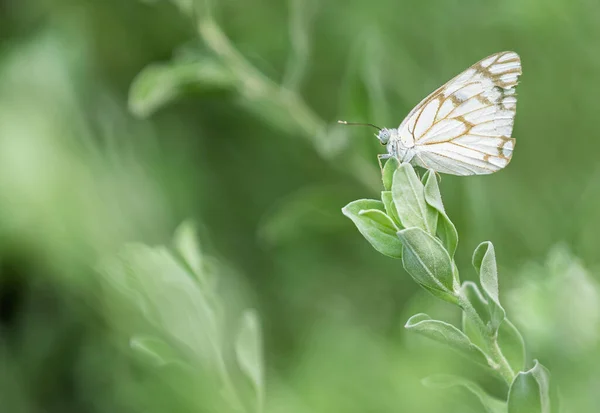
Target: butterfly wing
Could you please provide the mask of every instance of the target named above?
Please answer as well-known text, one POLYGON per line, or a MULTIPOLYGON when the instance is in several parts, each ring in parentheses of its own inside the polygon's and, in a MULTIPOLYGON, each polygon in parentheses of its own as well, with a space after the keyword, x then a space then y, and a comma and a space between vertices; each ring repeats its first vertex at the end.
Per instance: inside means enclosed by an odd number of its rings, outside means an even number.
POLYGON ((457 175, 489 174, 503 168, 510 162, 515 142, 511 137, 517 101, 515 90, 518 78, 521 73, 520 57, 515 52, 502 52, 490 56, 478 62, 435 91, 414 108, 399 127, 400 136, 408 134, 414 139, 416 153, 412 162, 420 166, 440 172, 457 175))

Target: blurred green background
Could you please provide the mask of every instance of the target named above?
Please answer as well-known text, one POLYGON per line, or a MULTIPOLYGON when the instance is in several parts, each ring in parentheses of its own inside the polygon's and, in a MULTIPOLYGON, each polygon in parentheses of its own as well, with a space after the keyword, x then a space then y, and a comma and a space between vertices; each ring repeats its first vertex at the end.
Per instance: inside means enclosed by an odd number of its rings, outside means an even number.
MULTIPOLYGON (((210 19, 205 3, 182 0, 145 2, 133 0, 0 0, 0 402, 5 412, 73 412, 224 411, 211 399, 211 378, 179 353, 189 370, 160 370, 134 355, 128 338, 140 332, 169 336, 169 329, 154 325, 145 307, 109 282, 97 265, 131 242, 170 246, 175 228, 187 218, 197 223, 201 248, 217 271, 226 338, 244 307, 256 308, 262 323, 266 371, 266 410, 281 412, 483 412, 476 398, 467 392, 426 389, 420 381, 429 374, 455 372, 476 379, 492 394, 502 398, 506 390, 483 372, 431 342, 405 333, 402 326, 413 313, 426 312, 456 323, 460 314, 422 292, 397 262, 374 251, 339 210, 357 198, 377 198, 380 186, 376 156, 382 150, 369 129, 336 126, 338 118, 393 127, 427 94, 477 60, 501 50, 518 51, 523 65, 515 130, 516 150, 510 167, 494 175, 464 178, 443 175, 441 187, 446 207, 460 234, 457 262, 463 279, 475 279, 469 258, 480 241, 494 242, 500 267, 500 288, 510 316, 523 331, 531 359, 537 358, 549 368, 565 402, 565 412, 595 412, 600 404, 600 297, 598 268, 600 263, 600 141, 597 127, 600 81, 600 2, 561 0, 452 1, 214 0, 210 19)), ((178 297, 159 285, 154 293, 176 312, 178 297)))

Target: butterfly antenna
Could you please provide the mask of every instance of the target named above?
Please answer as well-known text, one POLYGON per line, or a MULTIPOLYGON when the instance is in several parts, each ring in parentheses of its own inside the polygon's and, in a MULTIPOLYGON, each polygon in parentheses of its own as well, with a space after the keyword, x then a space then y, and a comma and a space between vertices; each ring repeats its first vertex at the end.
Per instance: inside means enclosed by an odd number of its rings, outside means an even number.
POLYGON ((371 123, 359 123, 349 122, 341 120, 337 120, 339 121, 337 123, 346 125, 367 126, 373 127, 381 131, 383 129, 371 123))

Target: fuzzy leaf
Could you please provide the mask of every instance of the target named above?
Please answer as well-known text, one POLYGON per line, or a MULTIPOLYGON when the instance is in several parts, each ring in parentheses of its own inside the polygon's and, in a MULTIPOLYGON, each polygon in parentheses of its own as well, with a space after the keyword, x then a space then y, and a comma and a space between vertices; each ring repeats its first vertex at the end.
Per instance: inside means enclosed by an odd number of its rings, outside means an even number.
POLYGON ((458 234, 456 228, 449 218, 445 211, 436 175, 430 171, 427 172, 423 178, 425 199, 428 205, 435 209, 438 213, 437 230, 437 234, 451 257, 454 257, 458 242, 458 234))
POLYGON ((391 191, 392 189, 393 180, 394 172, 398 169, 399 165, 398 160, 394 157, 390 157, 385 163, 382 173, 383 186, 386 191, 391 191))
POLYGON ((435 235, 437 222, 437 212, 427 204, 425 200, 424 187, 413 168, 410 164, 406 163, 401 165, 395 170, 393 175, 392 192, 393 197, 400 220, 405 228, 417 227, 427 232, 432 235, 435 235))
MULTIPOLYGON (((490 319, 488 304, 476 284, 470 281, 466 281, 461 288, 461 294, 469 301, 484 324, 488 323, 490 319)), ((487 341, 484 334, 475 322, 475 321, 468 317, 466 312, 462 313, 463 330, 473 343, 477 345, 485 351, 489 351, 487 341)))
POLYGON ((403 228, 399 218, 397 212, 396 208, 394 204, 392 193, 391 191, 381 191, 381 197, 386 213, 394 222, 399 229, 403 228))
POLYGON ((457 376, 442 374, 427 377, 423 380, 423 384, 429 388, 438 389, 443 389, 455 387, 462 387, 464 388, 477 397, 485 409, 486 413, 507 413, 507 406, 505 401, 496 398, 490 395, 477 384, 466 379, 457 376))
POLYGON ((405 326, 408 330, 412 330, 420 334, 442 343, 459 352, 471 360, 481 365, 488 366, 487 359, 481 349, 472 343, 467 336, 454 326, 443 321, 431 319, 429 315, 423 313, 419 313, 411 317, 407 322, 405 326))
POLYGON ((355 223, 359 231, 376 250, 383 254, 393 258, 402 258, 402 244, 396 235, 398 229, 392 220, 383 212, 384 206, 382 201, 363 199, 352 202, 343 208, 342 212, 355 223))
POLYGON ((505 312, 499 301, 499 294, 497 268, 494 248, 491 242, 487 241, 480 244, 476 249, 473 255, 473 264, 480 277, 480 283, 488 302, 491 316, 491 328, 495 333, 505 317, 505 312))
POLYGON ((525 346, 523 338, 517 329, 508 319, 504 319, 498 331, 498 343, 504 355, 512 369, 516 372, 521 371, 525 366, 525 346))
POLYGON ((447 252, 438 240, 419 228, 408 228, 398 232, 398 237, 404 246, 403 253, 403 264, 405 268, 417 283, 431 290, 437 290, 447 294, 454 295, 454 285, 453 264, 447 252))
POLYGON ((549 386, 550 376, 548 370, 536 360, 533 368, 528 371, 518 373, 513 382, 510 388, 508 396, 508 413, 550 413, 550 395, 549 386))

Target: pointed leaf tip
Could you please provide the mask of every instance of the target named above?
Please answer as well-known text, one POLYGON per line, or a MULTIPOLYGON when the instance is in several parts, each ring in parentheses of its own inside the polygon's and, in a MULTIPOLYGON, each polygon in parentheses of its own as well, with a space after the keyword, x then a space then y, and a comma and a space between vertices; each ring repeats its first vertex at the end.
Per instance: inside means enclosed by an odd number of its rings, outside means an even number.
POLYGON ((491 321, 494 332, 498 329, 505 317, 505 312, 500 303, 499 296, 499 292, 497 266, 496 262, 495 251, 492 243, 488 241, 482 243, 475 249, 472 260, 473 265, 479 274, 481 287, 488 301, 491 317, 491 321))
POLYGON ((262 392, 264 379, 262 340, 258 316, 254 310, 246 310, 242 315, 235 347, 236 356, 240 368, 252 382, 257 392, 262 392))
POLYGON ((394 202, 397 210, 398 216, 405 228, 417 227, 422 229, 431 235, 435 235, 437 224, 437 211, 426 203, 425 199, 424 186, 411 165, 407 163, 403 163, 394 172, 393 177, 393 181, 391 190, 394 202))

